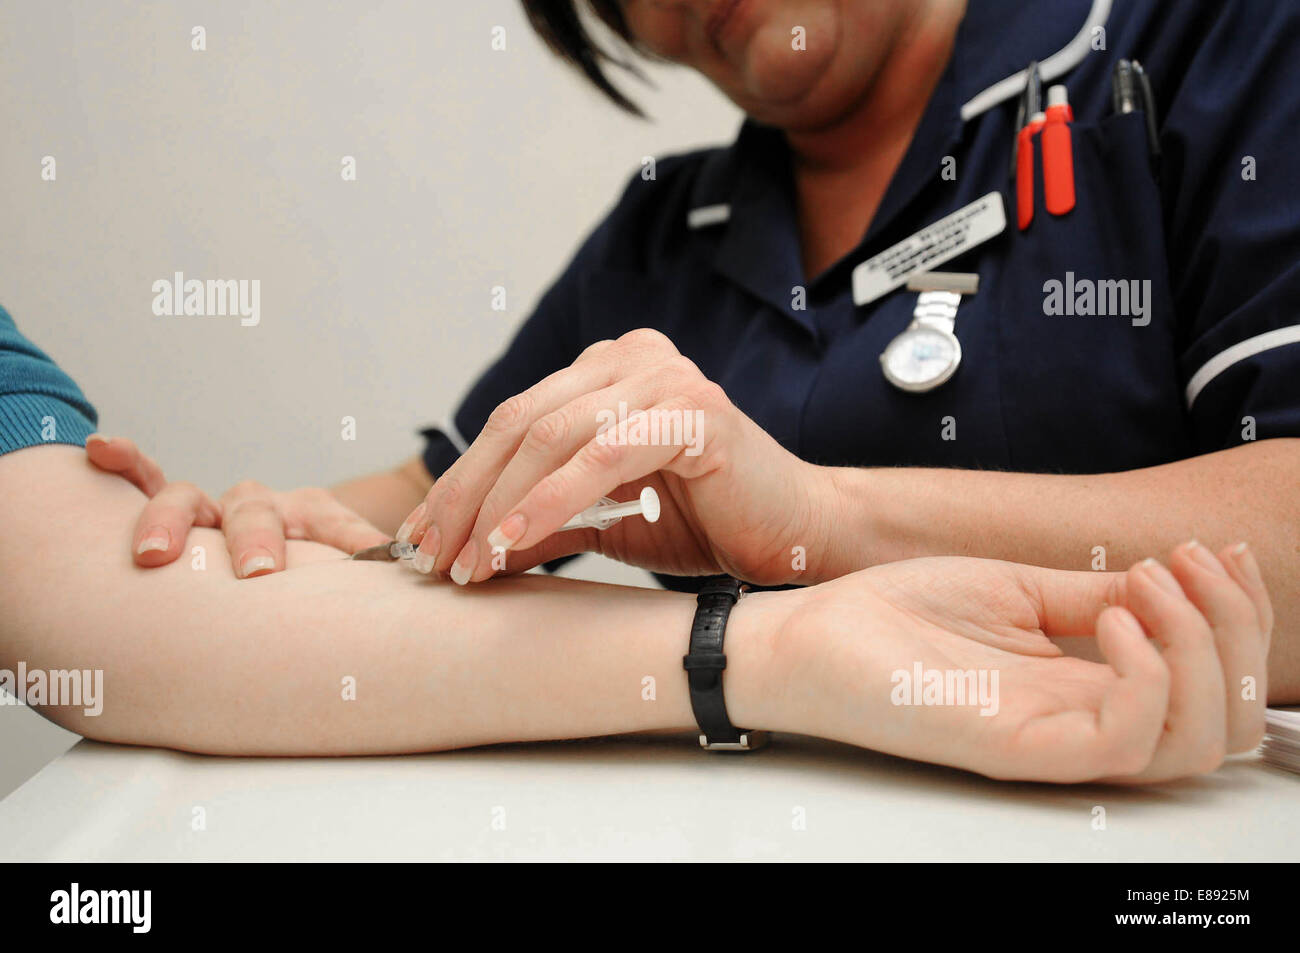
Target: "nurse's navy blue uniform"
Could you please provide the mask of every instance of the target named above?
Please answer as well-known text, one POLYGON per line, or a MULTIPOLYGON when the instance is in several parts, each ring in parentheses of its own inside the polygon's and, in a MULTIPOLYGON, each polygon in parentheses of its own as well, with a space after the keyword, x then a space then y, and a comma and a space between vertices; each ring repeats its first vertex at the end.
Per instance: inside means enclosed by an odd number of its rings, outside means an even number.
POLYGON ((971 0, 952 59, 870 226, 856 249, 811 282, 803 275, 788 155, 781 133, 746 121, 734 145, 659 160, 653 181, 636 176, 494 365, 476 382, 447 427, 428 430, 424 462, 435 477, 449 466, 499 403, 572 362, 588 344, 640 327, 658 328, 745 412, 792 452, 817 464, 901 465, 1079 473, 1111 472, 1146 467, 1235 446, 1246 440, 1300 435, 1300 3, 1269 0, 1089 3, 1085 0, 971 0), (854 306, 850 278, 854 266, 995 189, 1005 196, 1008 227, 1001 235, 941 267, 980 274, 979 293, 964 299, 955 322, 964 357, 953 379, 927 394, 903 393, 883 378, 878 356, 911 321, 917 295, 902 288, 864 306, 854 306), (1033 60, 1045 60, 1078 36, 1097 46, 1063 77, 1075 118, 1072 126, 1077 207, 1057 218, 1044 210, 1040 161, 1034 221, 1019 232, 1010 169, 1016 97, 962 120, 962 107, 1033 60), (1128 316, 1048 315, 1046 282, 1067 280, 1150 281, 1149 324, 1137 327, 1128 316), (1120 57, 1140 59, 1154 86, 1162 164, 1153 172, 1143 113, 1113 114, 1111 72, 1120 57), (806 287, 806 309, 795 309, 797 287, 806 287), (955 178, 942 176, 946 156, 955 161, 955 178))

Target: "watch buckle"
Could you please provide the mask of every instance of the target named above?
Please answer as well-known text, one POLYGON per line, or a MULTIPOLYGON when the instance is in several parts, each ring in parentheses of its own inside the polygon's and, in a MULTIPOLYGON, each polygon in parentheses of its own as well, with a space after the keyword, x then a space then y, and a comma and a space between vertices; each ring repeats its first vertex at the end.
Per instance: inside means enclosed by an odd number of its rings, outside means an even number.
POLYGON ((739 734, 739 740, 735 742, 709 742, 707 736, 701 732, 699 736, 700 745, 704 750, 713 751, 733 751, 746 752, 756 750, 766 745, 769 740, 769 732, 761 730, 741 730, 739 734))

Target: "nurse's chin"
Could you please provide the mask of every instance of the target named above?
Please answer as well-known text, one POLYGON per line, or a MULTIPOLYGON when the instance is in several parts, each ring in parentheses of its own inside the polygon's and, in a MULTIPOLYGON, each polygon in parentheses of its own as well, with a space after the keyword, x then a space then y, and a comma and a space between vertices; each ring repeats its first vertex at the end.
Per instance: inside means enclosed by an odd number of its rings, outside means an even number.
POLYGON ((753 35, 738 62, 739 87, 731 98, 752 117, 765 122, 775 122, 774 117, 785 116, 793 120, 795 114, 816 106, 817 100, 823 99, 832 76, 831 70, 835 57, 834 45, 824 40, 803 50, 793 50, 789 25, 766 25, 753 35))
POLYGON ((753 120, 794 133, 812 133, 837 126, 851 119, 862 102, 863 86, 850 80, 840 63, 832 63, 830 67, 812 76, 783 78, 781 84, 774 84, 779 92, 790 98, 784 100, 771 96, 761 98, 755 97, 747 102, 731 97, 753 120))

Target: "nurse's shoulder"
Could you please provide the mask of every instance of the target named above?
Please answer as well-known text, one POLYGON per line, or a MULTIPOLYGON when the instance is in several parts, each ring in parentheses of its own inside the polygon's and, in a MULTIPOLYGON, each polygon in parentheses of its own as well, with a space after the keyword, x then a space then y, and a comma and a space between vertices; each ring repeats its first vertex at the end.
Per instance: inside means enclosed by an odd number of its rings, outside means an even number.
POLYGON ((612 208, 583 244, 572 264, 580 270, 599 268, 658 277, 664 269, 680 263, 680 259, 694 232, 725 220, 730 208, 724 202, 738 165, 735 143, 680 153, 643 157, 612 208))

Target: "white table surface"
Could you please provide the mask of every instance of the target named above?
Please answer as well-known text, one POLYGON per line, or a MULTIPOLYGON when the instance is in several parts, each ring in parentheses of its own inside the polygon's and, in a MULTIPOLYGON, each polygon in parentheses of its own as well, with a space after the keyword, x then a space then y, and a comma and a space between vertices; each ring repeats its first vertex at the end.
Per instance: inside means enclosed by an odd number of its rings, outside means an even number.
POLYGON ((637 736, 618 739, 498 747, 420 756, 338 759, 228 759, 82 741, 0 802, 0 858, 7 860, 153 860, 682 859, 1079 860, 1295 860, 1300 858, 1300 777, 1263 765, 1254 755, 1233 759, 1213 776, 1149 788, 1008 784, 813 739, 782 735, 760 755, 709 755, 694 746, 693 736, 637 736), (192 830, 194 807, 205 809, 206 830, 192 830), (1105 808, 1106 830, 1093 830, 1095 806, 1105 808))

